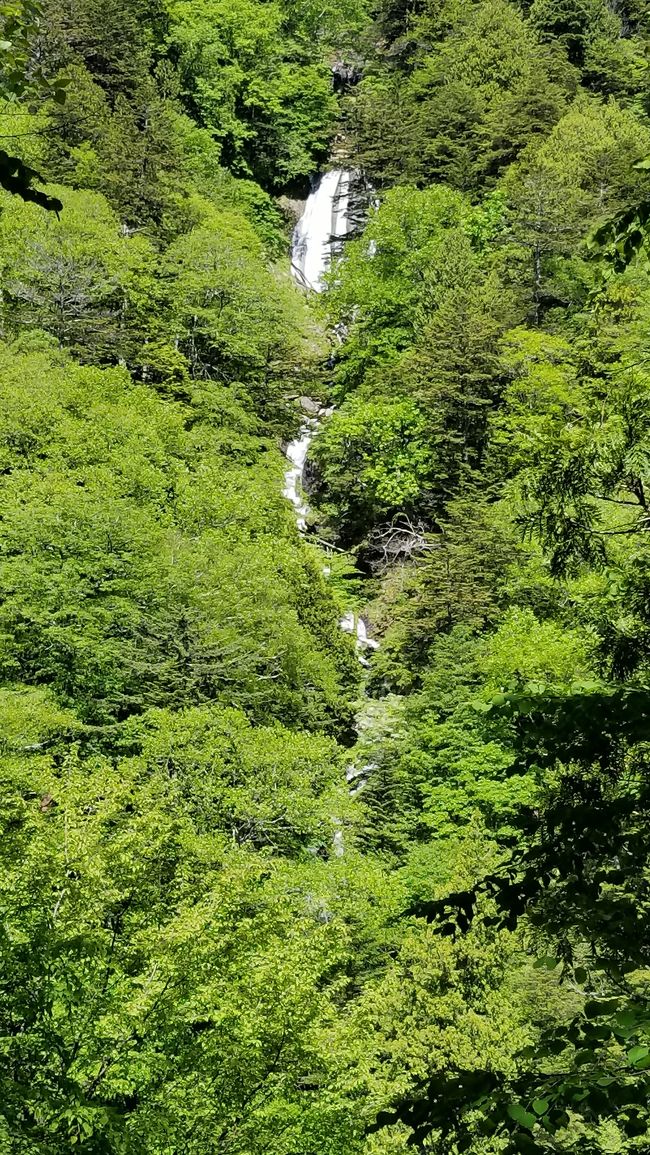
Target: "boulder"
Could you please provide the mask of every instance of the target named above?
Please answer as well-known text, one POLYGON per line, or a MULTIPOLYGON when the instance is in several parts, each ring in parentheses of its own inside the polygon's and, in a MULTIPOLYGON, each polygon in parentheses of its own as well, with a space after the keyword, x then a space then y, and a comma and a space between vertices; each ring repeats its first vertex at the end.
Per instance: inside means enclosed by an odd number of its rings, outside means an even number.
POLYGON ((299 403, 304 412, 311 416, 317 416, 321 409, 321 404, 309 397, 305 396, 301 396, 299 399, 299 403))

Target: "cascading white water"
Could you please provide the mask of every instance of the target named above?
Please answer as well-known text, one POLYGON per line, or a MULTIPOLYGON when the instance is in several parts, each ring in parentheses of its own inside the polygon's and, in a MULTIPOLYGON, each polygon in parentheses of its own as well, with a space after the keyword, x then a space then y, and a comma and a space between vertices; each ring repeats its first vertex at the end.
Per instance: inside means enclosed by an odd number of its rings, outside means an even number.
POLYGON ((300 436, 289 443, 286 450, 286 456, 291 463, 290 467, 285 473, 284 495, 292 504, 296 512, 298 529, 302 532, 306 531, 307 525, 306 516, 309 510, 302 487, 302 480, 306 458, 313 437, 318 427, 318 419, 310 418, 303 426, 300 432, 300 436))
MULTIPOLYGON (((292 273, 299 284, 315 292, 323 291, 325 274, 330 266, 333 257, 340 249, 341 241, 350 231, 349 207, 352 172, 336 169, 323 174, 315 185, 307 200, 304 211, 294 230, 292 253, 292 273)), ((306 418, 298 437, 288 444, 286 452, 290 465, 285 474, 284 496, 294 505, 299 531, 306 532, 309 509, 302 485, 305 463, 311 443, 323 418, 332 411, 322 408, 315 417, 306 418)), ((359 650, 376 649, 378 644, 368 637, 364 620, 349 610, 340 621, 341 629, 356 636, 359 650)), ((368 660, 360 654, 360 661, 367 666, 368 660)))
MULTIPOLYGON (((297 282, 306 289, 317 292, 323 292, 325 275, 344 238, 350 230, 349 211, 351 172, 343 170, 333 170, 323 175, 313 189, 306 203, 304 211, 294 230, 292 252, 292 273, 297 282)), ((316 415, 305 418, 298 437, 289 443, 286 449, 289 466, 285 473, 284 496, 293 504, 299 532, 306 533, 309 509, 302 483, 305 464, 311 443, 323 418, 331 413, 331 409, 321 408, 316 415)), ((356 636, 359 661, 365 666, 370 665, 363 652, 378 648, 378 643, 368 637, 365 621, 350 610, 341 618, 340 625, 343 630, 356 636)), ((337 858, 345 854, 345 838, 340 820, 334 816, 333 853, 337 858)), ((348 778, 350 793, 357 794, 365 784, 365 773, 373 767, 369 764, 348 778)), ((328 576, 332 567, 324 566, 323 571, 328 576)))
MULTIPOLYGON (((351 172, 335 169, 324 174, 318 179, 307 200, 304 211, 294 230, 292 250, 292 272, 297 283, 319 293, 324 287, 324 275, 329 267, 338 243, 337 239, 346 235, 349 227, 348 214, 351 172)), ((298 437, 288 444, 286 454, 291 464, 285 475, 284 495, 292 504, 296 513, 298 527, 303 533, 307 527, 306 517, 309 511, 302 485, 305 462, 311 442, 320 424, 319 418, 326 415, 327 410, 321 409, 316 417, 307 418, 302 426, 298 437)))
POLYGON ((335 169, 323 174, 308 197, 304 212, 294 230, 292 253, 292 273, 300 284, 317 292, 323 291, 324 276, 337 249, 337 240, 346 236, 349 230, 349 207, 351 172, 335 169))

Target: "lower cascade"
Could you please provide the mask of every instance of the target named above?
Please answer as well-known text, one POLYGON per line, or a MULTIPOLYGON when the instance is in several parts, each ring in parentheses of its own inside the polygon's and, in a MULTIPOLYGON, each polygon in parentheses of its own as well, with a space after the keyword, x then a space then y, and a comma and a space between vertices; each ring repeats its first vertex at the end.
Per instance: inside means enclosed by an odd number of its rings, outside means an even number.
POLYGON ((298 529, 303 533, 307 528, 306 516, 309 510, 302 487, 302 480, 306 459, 312 439, 319 427, 320 422, 318 416, 307 420, 301 429, 298 437, 289 443, 286 449, 286 455, 291 464, 285 475, 284 495, 292 504, 296 512, 298 529))

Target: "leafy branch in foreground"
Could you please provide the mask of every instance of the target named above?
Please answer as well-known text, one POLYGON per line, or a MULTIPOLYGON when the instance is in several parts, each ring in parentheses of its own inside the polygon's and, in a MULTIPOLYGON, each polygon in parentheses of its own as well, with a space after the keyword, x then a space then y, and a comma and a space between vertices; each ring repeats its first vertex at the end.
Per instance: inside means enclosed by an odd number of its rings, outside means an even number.
MULTIPOLYGON (((591 249, 597 257, 605 256, 610 263, 611 271, 619 273, 624 271, 637 255, 648 245, 648 227, 650 223, 650 199, 645 199, 640 202, 624 210, 608 220, 593 233, 591 240, 591 249)), ((635 164, 634 168, 641 171, 650 170, 650 156, 635 164)))
MULTIPOLYGON (((42 9, 37 0, 11 0, 0 5, 0 99, 12 103, 37 95, 51 97, 58 105, 65 102, 68 79, 62 76, 52 79, 34 51, 34 43, 37 37, 42 9)), ((61 200, 33 187, 33 181, 42 179, 38 173, 21 160, 0 149, 0 186, 9 192, 50 211, 61 211, 61 200)))
POLYGON ((0 149, 0 186, 8 192, 20 196, 24 201, 34 203, 47 210, 58 212, 62 211, 63 205, 60 199, 49 195, 39 189, 33 187, 33 181, 42 179, 38 173, 26 165, 18 158, 12 156, 0 149))

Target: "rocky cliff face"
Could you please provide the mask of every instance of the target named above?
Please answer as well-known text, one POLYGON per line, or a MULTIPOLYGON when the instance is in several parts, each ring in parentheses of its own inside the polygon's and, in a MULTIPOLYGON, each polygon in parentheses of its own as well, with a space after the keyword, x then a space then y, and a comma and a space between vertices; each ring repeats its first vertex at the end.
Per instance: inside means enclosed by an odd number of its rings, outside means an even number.
POLYGON ((342 93, 359 82, 362 76, 361 61, 350 62, 338 60, 333 63, 332 67, 333 87, 335 92, 342 93))

